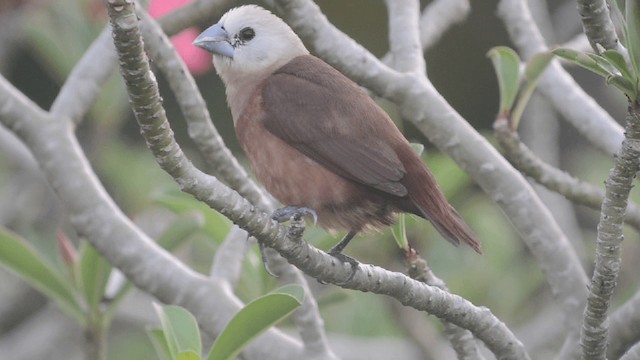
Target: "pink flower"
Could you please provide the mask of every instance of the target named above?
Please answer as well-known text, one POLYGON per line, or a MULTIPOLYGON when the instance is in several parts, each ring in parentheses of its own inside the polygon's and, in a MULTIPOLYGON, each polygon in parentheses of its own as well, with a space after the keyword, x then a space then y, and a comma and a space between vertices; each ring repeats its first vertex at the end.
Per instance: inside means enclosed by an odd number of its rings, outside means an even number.
MULTIPOLYGON (((201 74, 206 72, 212 67, 211 56, 206 52, 192 45, 193 40, 197 37, 200 32, 197 28, 193 27, 185 30, 171 38, 173 45, 186 64, 191 73, 195 75, 201 74)), ((149 9, 149 13, 152 17, 157 18, 166 14, 191 2, 191 0, 152 0, 149 9)))

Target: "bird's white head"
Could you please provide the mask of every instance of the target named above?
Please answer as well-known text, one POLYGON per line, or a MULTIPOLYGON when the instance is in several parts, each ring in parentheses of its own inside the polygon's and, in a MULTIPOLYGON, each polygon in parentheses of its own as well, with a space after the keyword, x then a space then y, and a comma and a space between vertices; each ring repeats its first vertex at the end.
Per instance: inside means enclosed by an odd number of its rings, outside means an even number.
POLYGON ((300 39, 284 21, 267 10, 255 5, 246 5, 234 8, 225 13, 218 23, 212 26, 199 35, 194 42, 195 45, 213 53, 213 60, 216 70, 227 86, 232 81, 243 78, 267 76, 277 69, 297 56, 310 54, 300 39))

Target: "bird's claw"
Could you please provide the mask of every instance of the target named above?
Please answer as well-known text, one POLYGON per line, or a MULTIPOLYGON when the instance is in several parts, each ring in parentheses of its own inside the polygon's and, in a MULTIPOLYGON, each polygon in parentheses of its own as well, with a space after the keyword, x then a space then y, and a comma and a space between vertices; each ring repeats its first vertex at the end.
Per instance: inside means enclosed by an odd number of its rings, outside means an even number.
POLYGON ((310 215, 313 218, 314 226, 317 222, 317 213, 313 209, 305 207, 288 206, 276 210, 272 213, 271 218, 279 223, 285 222, 292 219, 294 216, 298 216, 302 217, 306 215, 310 215))
POLYGON ((353 279, 356 273, 360 263, 358 261, 351 257, 333 249, 332 249, 327 253, 330 255, 341 261, 341 262, 350 264, 352 271, 348 278, 340 283, 335 284, 339 286, 347 283, 353 279))

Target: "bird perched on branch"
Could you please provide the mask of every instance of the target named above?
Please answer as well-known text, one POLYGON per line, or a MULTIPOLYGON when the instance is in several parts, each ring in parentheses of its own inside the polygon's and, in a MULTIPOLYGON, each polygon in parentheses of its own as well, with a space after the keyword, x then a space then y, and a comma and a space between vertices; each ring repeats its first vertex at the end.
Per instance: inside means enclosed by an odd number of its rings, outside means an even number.
POLYGON ((349 234, 331 250, 331 254, 356 266, 358 262, 340 253, 359 231, 391 225, 397 212, 411 213, 429 220, 444 238, 457 246, 462 241, 480 253, 479 241, 442 193, 433 176, 389 117, 358 85, 320 59, 311 55, 299 38, 284 21, 261 7, 249 5, 230 9, 218 23, 207 29, 194 41, 195 45, 212 53, 215 69, 225 84, 227 98, 238 139, 257 178, 273 196, 287 207, 275 211, 273 218, 284 222, 296 213, 312 214, 320 226, 330 229, 347 230, 349 234))

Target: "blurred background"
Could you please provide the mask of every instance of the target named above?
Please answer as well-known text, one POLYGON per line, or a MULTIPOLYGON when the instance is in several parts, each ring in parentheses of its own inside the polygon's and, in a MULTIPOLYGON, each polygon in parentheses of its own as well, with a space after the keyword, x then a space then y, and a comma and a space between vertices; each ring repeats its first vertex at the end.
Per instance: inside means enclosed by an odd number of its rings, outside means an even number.
MULTIPOLYGON (((426 144, 425 158, 449 199, 483 241, 484 255, 479 256, 468 248, 455 249, 446 242, 424 221, 409 220, 409 239, 439 277, 446 281, 451 291, 490 309, 543 358, 546 351, 555 352, 562 341, 556 334, 558 311, 537 265, 497 206, 446 156, 442 154, 408 123, 403 123, 393 105, 380 100, 410 140, 426 144)), ((168 220, 184 214, 202 217, 207 224, 176 245, 175 253, 188 265, 206 274, 215 251, 231 225, 219 215, 178 192, 176 185, 158 166, 142 140, 119 76, 115 72, 94 107, 77 128, 77 135, 95 172, 118 205, 153 237, 161 234, 168 220)), ((70 71, 106 24, 108 18, 101 0, 0 0, 0 73, 42 108, 48 110, 70 71)), ((401 306, 388 298, 323 286, 313 281, 327 329, 338 353, 354 359, 390 352, 412 358, 443 358, 452 354, 442 339, 440 322, 401 306)), ((468 20, 454 27, 426 54, 428 74, 436 87, 467 121, 490 140, 498 103, 498 91, 492 66, 485 53, 495 45, 511 46, 505 30, 496 15, 497 0, 474 2, 468 20)), ((45 181, 25 147, 0 126, 0 224, 25 239, 54 266, 68 274, 58 246, 61 235, 79 249, 81 242, 65 220, 65 211, 45 181)), ((20 278, 0 266, 0 354, 11 354, 11 359, 82 359, 83 328, 20 278)), ((544 157, 574 175, 599 186, 605 180, 612 158, 592 148, 565 122, 557 120, 552 109, 540 98, 532 100, 541 108, 524 119, 521 136, 544 157)), ((150 359, 155 357, 144 328, 157 322, 148 296, 134 290, 120 303, 109 333, 109 359, 150 359)), ((334 24, 380 57, 388 51, 386 8, 383 1, 357 0, 318 0, 319 5, 334 24)), ((173 39, 196 78, 216 125, 231 150, 244 162, 236 141, 221 82, 210 65, 210 57, 189 44, 200 29, 193 28, 173 39)), ((598 212, 568 205, 559 197, 544 193, 544 197, 578 250, 590 274, 598 212)), ((570 41, 582 30, 573 1, 531 2, 550 45, 570 41)), ((347 251, 361 261, 404 272, 403 259, 389 231, 357 237, 347 251)), ((571 70, 581 84, 618 121, 624 118, 627 100, 597 77, 575 68, 571 70)), ((256 248, 248 257, 237 293, 246 302, 274 287, 276 282, 265 274, 256 248)), ((640 255, 637 232, 627 231, 617 304, 632 296, 637 287, 632 265, 640 255)), ((166 84, 159 77, 165 106, 179 143, 197 165, 206 170, 205 163, 188 138, 184 121, 166 84)), ((305 237, 320 248, 328 249, 339 237, 311 228, 305 237)), ((153 0, 150 14, 160 16, 186 1, 153 0)))

